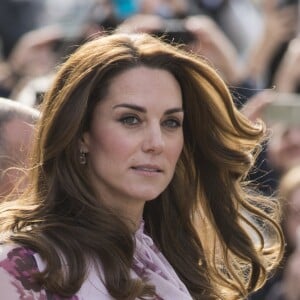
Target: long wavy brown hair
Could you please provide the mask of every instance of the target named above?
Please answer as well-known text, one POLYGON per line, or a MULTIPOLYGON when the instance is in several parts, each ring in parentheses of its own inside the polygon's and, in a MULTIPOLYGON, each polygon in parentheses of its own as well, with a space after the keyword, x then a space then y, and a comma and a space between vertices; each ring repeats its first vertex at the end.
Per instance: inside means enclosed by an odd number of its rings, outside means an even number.
POLYGON ((155 287, 149 286, 144 279, 131 279, 130 274, 135 247, 133 235, 124 219, 98 202, 84 166, 79 163, 79 141, 83 133, 88 130, 95 105, 103 98, 112 79, 122 71, 141 65, 166 70, 174 75, 181 87, 185 117, 183 126, 184 136, 184 147, 171 182, 164 192, 156 199, 146 203, 144 213, 145 229, 173 267, 194 299, 244 299, 249 293, 262 285, 270 271, 277 265, 282 255, 282 234, 278 225, 279 217, 279 208, 275 200, 257 195, 245 180, 247 174, 254 162, 266 130, 262 123, 251 123, 235 108, 228 88, 215 70, 205 61, 200 58, 145 34, 111 34, 85 43, 62 65, 51 88, 45 96, 33 153, 32 167, 29 171, 30 184, 27 191, 15 203, 2 204, 0 216, 1 231, 10 231, 9 240, 28 247, 38 252, 47 264, 46 269, 36 277, 48 291, 67 297, 77 292, 86 278, 90 262, 101 265, 107 290, 114 299, 131 299, 155 296, 155 287))

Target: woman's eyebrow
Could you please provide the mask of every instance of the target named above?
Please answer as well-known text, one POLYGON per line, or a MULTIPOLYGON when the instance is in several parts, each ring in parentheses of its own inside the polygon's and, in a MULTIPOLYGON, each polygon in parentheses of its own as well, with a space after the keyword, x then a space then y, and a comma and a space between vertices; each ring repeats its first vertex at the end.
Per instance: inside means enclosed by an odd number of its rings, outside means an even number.
POLYGON ((184 112, 182 107, 177 107, 179 108, 174 108, 166 110, 164 114, 166 115, 180 112, 184 112))
MULTIPOLYGON (((126 108, 132 109, 140 112, 145 113, 147 112, 147 109, 141 106, 135 105, 136 104, 121 103, 123 104, 118 104, 113 106, 113 109, 121 107, 126 108)), ((165 111, 164 114, 165 115, 166 115, 179 112, 183 112, 183 108, 181 107, 175 107, 177 108, 172 108, 165 111)))
POLYGON ((121 107, 125 108, 129 108, 140 112, 146 113, 148 111, 145 108, 134 104, 123 103, 121 104, 115 105, 114 104, 113 109, 121 107))

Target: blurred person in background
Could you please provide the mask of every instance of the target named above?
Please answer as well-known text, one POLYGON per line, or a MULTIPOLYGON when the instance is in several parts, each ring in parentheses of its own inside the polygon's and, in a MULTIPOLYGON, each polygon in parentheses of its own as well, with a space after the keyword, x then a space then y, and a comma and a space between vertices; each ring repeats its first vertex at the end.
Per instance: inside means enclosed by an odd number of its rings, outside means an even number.
POLYGON ((43 9, 42 1, 36 0, 1 0, 0 3, 0 97, 9 97, 11 89, 14 79, 13 72, 10 67, 9 58, 13 50, 22 36, 28 32, 37 29, 39 26, 39 18, 43 9))
POLYGON ((58 26, 51 26, 35 29, 26 33, 19 39, 7 60, 0 62, 0 90, 3 96, 8 94, 10 98, 14 98, 12 94, 22 85, 27 81, 37 77, 46 75, 55 71, 55 68, 62 58, 61 53, 57 52, 56 46, 64 37, 62 30, 58 26))
POLYGON ((262 18, 260 13, 253 1, 249 0, 195 0, 193 1, 198 9, 197 14, 203 14, 212 18, 218 25, 235 46, 240 56, 243 57, 251 45, 255 42, 262 27, 262 18))
POLYGON ((299 68, 300 62, 300 37, 293 38, 288 44, 287 49, 280 63, 274 76, 274 83, 277 91, 284 93, 294 93, 296 94, 300 92, 299 87, 300 89, 300 72, 299 68))
MULTIPOLYGON (((118 23, 118 21, 114 14, 114 8, 110 0, 79 0, 57 1, 53 0, 49 1, 44 1, 38 1, 43 8, 39 13, 39 21, 37 26, 27 30, 19 36, 7 57, 3 57, 0 61, 0 96, 16 99, 16 96, 23 87, 32 80, 49 77, 55 72, 57 66, 84 41, 90 36, 95 35, 100 35, 103 30, 113 30, 118 23)), ((12 1, 15 2, 24 2, 22 1, 12 1)), ((2 24, 4 27, 9 25, 2 24)))
POLYGON ((250 98, 248 102, 242 107, 242 112, 255 122, 258 119, 262 119, 267 123, 269 134, 269 136, 264 146, 264 150, 255 167, 251 175, 252 180, 256 180, 263 192, 267 194, 272 194, 276 192, 278 188, 279 181, 283 173, 296 164, 300 163, 300 118, 296 118, 295 111, 300 112, 299 106, 290 106, 288 96, 280 94, 275 91, 263 91, 250 98), (276 103, 282 96, 287 98, 287 106, 283 105, 283 109, 274 113, 274 121, 270 115, 266 120, 266 114, 269 108, 273 111, 272 108, 273 102, 275 105, 275 110, 277 106, 276 103))
POLYGON ((11 192, 20 178, 23 174, 18 168, 25 168, 28 164, 28 158, 33 140, 34 126, 39 117, 39 112, 36 110, 12 100, 4 98, 0 98, 0 201, 11 192))
MULTIPOLYGON (((43 26, 47 26, 55 24, 60 26, 64 33, 66 39, 75 41, 87 35, 87 32, 101 30, 105 29, 112 30, 121 20, 118 18, 114 1, 110 0, 69 0, 65 1, 55 0, 44 0, 43 26)), ((126 3, 131 1, 122 1, 126 3)))
POLYGON ((201 0, 194 0, 202 13, 211 17, 215 21, 235 47, 239 55, 239 63, 243 66, 244 78, 251 84, 253 89, 269 87, 276 69, 274 63, 275 61, 280 62, 278 55, 290 40, 294 38, 297 34, 298 9, 296 0, 265 0, 261 1, 239 0, 215 0, 211 1, 201 0))
MULTIPOLYGON (((300 101, 298 105, 289 107, 289 103, 288 94, 282 94, 275 91, 265 91, 252 97, 243 109, 247 116, 255 122, 258 118, 262 118, 267 122, 269 129, 269 138, 266 143, 258 162, 250 173, 250 179, 257 184, 258 188, 265 194, 282 194, 283 201, 284 211, 282 218, 285 229, 292 227, 288 224, 295 224, 299 219, 296 215, 297 205, 296 201, 300 201, 298 190, 294 197, 293 189, 299 188, 299 167, 292 172, 289 170, 300 164, 300 101), (278 97, 283 97, 283 109, 278 111, 276 103, 280 98, 278 97), (294 208, 294 205, 289 206, 290 200, 296 203, 294 208), (284 105, 284 99, 287 103, 287 106, 284 105), (274 112, 270 114, 275 107, 274 112), (284 175, 289 172, 288 176, 284 175), (294 175, 294 180, 291 179, 294 175)), ((276 274, 269 279, 263 288, 251 296, 250 300, 287 300, 298 299, 299 295, 297 291, 296 298, 280 298, 281 293, 273 287, 282 276, 282 266, 276 274)), ((295 249, 295 227, 293 234, 287 233, 288 245, 286 251, 286 256, 289 256, 291 249, 295 249)), ((290 291, 298 290, 299 284, 295 285, 290 291)), ((296 269, 289 264, 291 271, 296 269)), ((295 275, 295 279, 300 278, 295 275)))
POLYGON ((270 131, 270 137, 265 146, 265 151, 261 152, 261 157, 259 158, 256 170, 252 175, 257 178, 262 190, 267 194, 271 194, 277 190, 280 177, 285 172, 291 167, 300 162, 300 112, 299 108, 300 100, 297 101, 300 81, 299 62, 300 64, 300 41, 298 37, 289 42, 287 49, 273 77, 275 86, 273 90, 259 93, 252 97, 242 108, 246 115, 254 121, 258 118, 263 118, 266 116, 264 112, 268 113, 268 107, 272 109, 272 103, 278 99, 281 101, 281 106, 277 106, 278 108, 282 107, 281 111, 274 112, 273 114, 276 119, 265 120, 268 124, 270 131), (298 117, 295 115, 299 113, 298 117))
POLYGON ((40 25, 40 18, 44 8, 43 1, 37 0, 1 0, 0 3, 0 53, 3 58, 6 59, 8 58, 12 50, 20 38, 26 33, 32 30, 37 29, 40 25))
POLYGON ((267 300, 298 300, 300 297, 300 287, 299 283, 300 279, 300 164, 293 166, 285 172, 280 181, 279 188, 279 200, 281 198, 283 210, 282 225, 285 235, 287 244, 284 258, 282 266, 278 270, 273 280, 273 283, 265 298, 267 300))
POLYGON ((260 2, 259 6, 262 16, 262 27, 260 33, 249 49, 247 54, 244 58, 246 76, 259 88, 270 88, 275 83, 274 78, 283 55, 288 43, 297 36, 298 14, 298 10, 297 1, 284 3, 280 4, 279 0, 265 0, 260 2))

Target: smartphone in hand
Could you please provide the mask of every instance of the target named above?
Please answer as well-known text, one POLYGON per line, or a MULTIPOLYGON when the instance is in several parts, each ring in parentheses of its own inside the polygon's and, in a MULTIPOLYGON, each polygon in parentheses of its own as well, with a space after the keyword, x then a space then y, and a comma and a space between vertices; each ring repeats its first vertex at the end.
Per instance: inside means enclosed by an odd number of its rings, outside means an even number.
POLYGON ((274 101, 267 106, 264 111, 263 115, 263 119, 272 123, 282 123, 290 126, 295 125, 300 126, 300 95, 291 93, 278 93, 275 97, 274 101))

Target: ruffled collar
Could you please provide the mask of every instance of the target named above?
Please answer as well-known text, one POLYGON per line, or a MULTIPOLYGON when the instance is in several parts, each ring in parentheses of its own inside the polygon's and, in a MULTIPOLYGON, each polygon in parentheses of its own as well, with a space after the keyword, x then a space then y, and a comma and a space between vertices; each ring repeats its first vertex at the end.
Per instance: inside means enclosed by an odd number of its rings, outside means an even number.
POLYGON ((134 255, 133 265, 132 269, 137 275, 137 276, 146 280, 156 288, 157 299, 171 300, 175 299, 190 300, 192 299, 187 289, 183 283, 179 278, 173 268, 156 246, 151 237, 144 232, 144 221, 142 220, 139 227, 134 236, 135 237, 136 249, 134 255))

